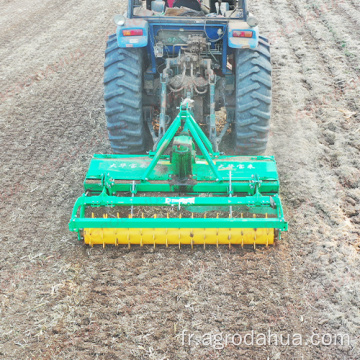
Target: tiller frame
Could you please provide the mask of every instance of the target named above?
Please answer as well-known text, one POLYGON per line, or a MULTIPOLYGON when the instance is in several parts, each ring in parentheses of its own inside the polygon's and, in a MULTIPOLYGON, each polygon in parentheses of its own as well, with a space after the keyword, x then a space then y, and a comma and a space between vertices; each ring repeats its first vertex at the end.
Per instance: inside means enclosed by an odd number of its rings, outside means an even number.
POLYGON ((92 246, 96 244, 133 245, 184 245, 208 244, 246 245, 271 245, 277 237, 281 237, 281 231, 287 231, 288 225, 284 218, 283 210, 279 194, 279 181, 274 156, 226 156, 213 150, 213 146, 195 120, 191 108, 187 104, 180 107, 180 112, 158 143, 155 151, 145 155, 94 155, 84 182, 85 193, 75 202, 69 226, 70 231, 78 232, 78 239, 92 246), (134 217, 135 207, 174 207, 190 211, 191 217, 183 217, 180 212, 177 218, 167 216, 161 218, 156 215, 152 218, 134 217), (88 210, 129 207, 128 217, 122 216, 118 213, 110 218, 107 213, 100 217, 87 214, 88 210), (172 142, 170 155, 164 154, 172 142), (201 152, 201 156, 196 154, 196 145, 201 152), (209 211, 217 216, 208 217, 209 211), (198 213, 204 213, 204 217, 198 217, 198 213), (181 127, 181 135, 176 135, 181 127), (154 193, 163 195, 158 198, 154 193))

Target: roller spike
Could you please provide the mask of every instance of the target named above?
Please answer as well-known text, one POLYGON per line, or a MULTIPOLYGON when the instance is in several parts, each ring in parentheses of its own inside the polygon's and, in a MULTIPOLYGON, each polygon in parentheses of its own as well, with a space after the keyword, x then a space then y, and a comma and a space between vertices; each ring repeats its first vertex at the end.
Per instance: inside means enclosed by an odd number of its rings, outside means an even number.
POLYGON ((157 217, 157 214, 154 214, 154 219, 158 218, 157 217))
POLYGON ((120 215, 118 211, 117 214, 117 218, 120 218, 120 215))
POLYGON ((191 218, 193 219, 194 218, 194 214, 192 212, 191 214, 191 218))
POLYGON ((218 249, 219 245, 219 239, 217 238, 216 246, 218 249))
POLYGON ((167 213, 167 217, 169 220, 169 213, 167 213))
POLYGON ((92 218, 94 218, 95 217, 93 211, 92 214, 92 218))
POLYGON ((142 213, 141 216, 144 220, 144 213, 142 213))
POLYGON ((182 217, 181 213, 180 215, 179 213, 179 219, 183 218, 182 217))
POLYGON ((142 248, 143 244, 143 237, 141 237, 140 241, 140 245, 142 248))
POLYGON ((243 218, 243 213, 241 213, 241 218, 243 218))
POLYGON ((206 219, 206 213, 204 213, 204 219, 206 219))
POLYGON ((253 214, 253 218, 256 218, 256 214, 253 214))
POLYGON ((115 236, 114 244, 116 247, 117 239, 117 230, 114 230, 114 238, 115 236))
POLYGON ((218 220, 219 216, 219 213, 217 213, 216 217, 218 220))

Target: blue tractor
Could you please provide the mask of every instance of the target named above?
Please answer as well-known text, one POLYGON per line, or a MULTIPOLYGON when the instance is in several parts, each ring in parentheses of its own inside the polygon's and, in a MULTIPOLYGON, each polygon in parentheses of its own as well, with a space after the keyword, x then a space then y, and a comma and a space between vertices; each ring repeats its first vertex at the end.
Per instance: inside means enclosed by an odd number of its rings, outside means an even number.
POLYGON ((205 126, 214 150, 217 151, 224 135, 230 132, 233 143, 230 147, 234 154, 245 155, 261 155, 265 151, 268 139, 271 107, 271 75, 270 46, 267 39, 259 35, 256 18, 247 11, 247 0, 216 1, 212 0, 145 0, 129 0, 127 13, 113 17, 117 27, 116 33, 109 37, 105 56, 104 93, 109 138, 113 152, 119 154, 138 154, 155 148, 176 116, 180 105, 187 101, 192 106, 196 121, 205 126), (225 108, 226 119, 220 126, 216 112, 225 108))

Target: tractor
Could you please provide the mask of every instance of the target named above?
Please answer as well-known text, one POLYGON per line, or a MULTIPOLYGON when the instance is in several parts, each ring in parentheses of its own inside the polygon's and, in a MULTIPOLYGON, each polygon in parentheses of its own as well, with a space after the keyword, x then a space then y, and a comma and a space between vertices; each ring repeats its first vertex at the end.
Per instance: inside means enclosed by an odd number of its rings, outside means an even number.
POLYGON ((289 227, 284 217, 279 191, 280 185, 274 156, 263 156, 268 140, 271 103, 271 74, 270 47, 266 38, 260 36, 255 17, 248 13, 245 0, 224 2, 208 0, 145 0, 129 0, 127 14, 114 16, 117 32, 109 37, 105 54, 104 86, 105 112, 110 143, 114 154, 94 154, 84 182, 84 194, 76 201, 68 228, 77 233, 79 239, 90 245, 159 245, 192 245, 234 245, 269 246, 289 227), (226 134, 230 155, 225 155, 219 148, 226 134))
POLYGON ((104 76, 106 115, 109 138, 113 152, 119 154, 134 154, 143 152, 156 147, 175 117, 181 102, 185 99, 191 99, 196 122, 204 124, 213 147, 217 151, 224 135, 231 131, 230 148, 235 155, 262 155, 266 148, 270 128, 271 98, 271 74, 270 45, 266 38, 259 35, 258 22, 255 17, 248 12, 246 0, 240 0, 231 2, 214 2, 210 0, 178 0, 172 3, 156 0, 151 1, 129 0, 127 16, 117 15, 113 18, 117 26, 116 33, 110 36, 106 47, 104 76), (226 120, 220 125, 217 114, 223 108, 226 113, 226 120))

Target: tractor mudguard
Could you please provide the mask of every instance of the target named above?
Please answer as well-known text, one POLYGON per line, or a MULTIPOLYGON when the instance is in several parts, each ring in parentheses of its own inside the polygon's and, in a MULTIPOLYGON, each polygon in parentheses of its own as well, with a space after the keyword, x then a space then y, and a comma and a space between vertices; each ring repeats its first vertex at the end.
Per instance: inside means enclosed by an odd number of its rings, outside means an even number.
POLYGON ((132 18, 132 19, 127 18, 123 26, 118 26, 116 30, 117 41, 120 48, 135 48, 146 47, 148 43, 149 26, 147 21, 142 19, 136 19, 132 18))
POLYGON ((259 39, 259 31, 258 27, 251 27, 244 21, 229 21, 228 30, 228 46, 231 48, 240 48, 249 49, 247 48, 253 49, 257 48, 259 39), (252 32, 251 37, 244 37, 250 32, 252 32), (236 34, 237 36, 233 36, 236 34))

